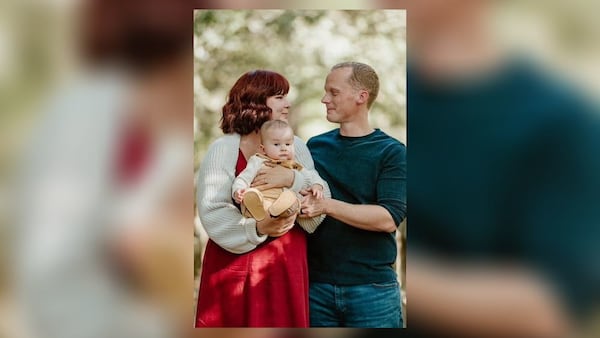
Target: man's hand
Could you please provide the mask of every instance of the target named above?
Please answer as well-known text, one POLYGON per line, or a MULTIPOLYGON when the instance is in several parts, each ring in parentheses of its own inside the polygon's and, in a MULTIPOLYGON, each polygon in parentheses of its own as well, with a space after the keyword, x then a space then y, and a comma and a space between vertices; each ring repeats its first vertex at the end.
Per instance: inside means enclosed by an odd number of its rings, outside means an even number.
POLYGON ((379 205, 353 204, 341 201, 331 198, 318 199, 307 189, 299 191, 302 196, 301 212, 300 217, 305 218, 314 217, 323 214, 347 224, 363 230, 393 233, 397 228, 391 215, 388 210, 379 205))
POLYGON ((326 214, 326 204, 328 199, 323 198, 319 198, 314 195, 311 189, 309 190, 304 189, 299 192, 303 196, 301 206, 301 212, 299 217, 304 218, 309 218, 317 216, 322 214, 326 214))

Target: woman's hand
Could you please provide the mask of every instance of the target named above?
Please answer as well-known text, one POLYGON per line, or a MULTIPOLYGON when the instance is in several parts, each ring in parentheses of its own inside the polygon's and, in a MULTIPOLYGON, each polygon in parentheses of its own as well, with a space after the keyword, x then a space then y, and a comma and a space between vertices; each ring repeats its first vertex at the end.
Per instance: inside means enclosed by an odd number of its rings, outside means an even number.
POLYGON ((257 221, 257 232, 261 235, 267 235, 273 237, 278 237, 283 235, 289 231, 294 225, 297 214, 291 215, 293 216, 273 218, 268 215, 261 221, 257 221))
POLYGON ((292 169, 288 169, 278 165, 273 164, 266 162, 261 168, 250 186, 262 191, 272 188, 279 188, 290 187, 293 185, 294 177, 294 173, 292 169))

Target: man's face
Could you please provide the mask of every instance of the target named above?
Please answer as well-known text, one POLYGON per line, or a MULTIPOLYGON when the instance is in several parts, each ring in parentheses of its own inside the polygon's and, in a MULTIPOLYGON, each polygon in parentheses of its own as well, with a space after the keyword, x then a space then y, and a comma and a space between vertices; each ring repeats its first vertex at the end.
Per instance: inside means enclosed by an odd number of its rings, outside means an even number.
POLYGON ((352 73, 352 68, 346 67, 335 69, 328 74, 325 84, 325 94, 321 101, 326 106, 327 112, 327 120, 331 122, 338 123, 347 122, 353 119, 357 112, 359 105, 358 101, 359 97, 359 91, 352 87, 348 81, 349 78, 352 73))

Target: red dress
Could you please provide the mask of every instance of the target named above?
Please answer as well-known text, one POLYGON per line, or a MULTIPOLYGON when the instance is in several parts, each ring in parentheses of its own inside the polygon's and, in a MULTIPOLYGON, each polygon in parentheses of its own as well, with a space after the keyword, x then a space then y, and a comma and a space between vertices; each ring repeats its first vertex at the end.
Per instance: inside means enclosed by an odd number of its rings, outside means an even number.
MULTIPOLYGON (((308 286, 308 271, 306 253, 306 233, 297 225, 284 235, 276 238, 270 237, 256 248, 244 254, 233 254, 223 249, 211 240, 208 241, 204 256, 196 314, 196 327, 309 327, 308 286)), ((236 167, 236 177, 246 166, 246 160, 240 150, 236 167)))

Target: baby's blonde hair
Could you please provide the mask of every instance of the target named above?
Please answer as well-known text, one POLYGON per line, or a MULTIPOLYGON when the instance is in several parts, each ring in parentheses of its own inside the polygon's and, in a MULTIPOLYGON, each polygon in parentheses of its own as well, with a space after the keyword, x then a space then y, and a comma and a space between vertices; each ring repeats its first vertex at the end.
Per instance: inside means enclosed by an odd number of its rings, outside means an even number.
POLYGON ((282 120, 269 120, 262 125, 260 129, 260 133, 261 139, 264 139, 265 137, 266 132, 271 129, 288 129, 292 130, 292 135, 293 131, 290 125, 286 122, 282 120))

